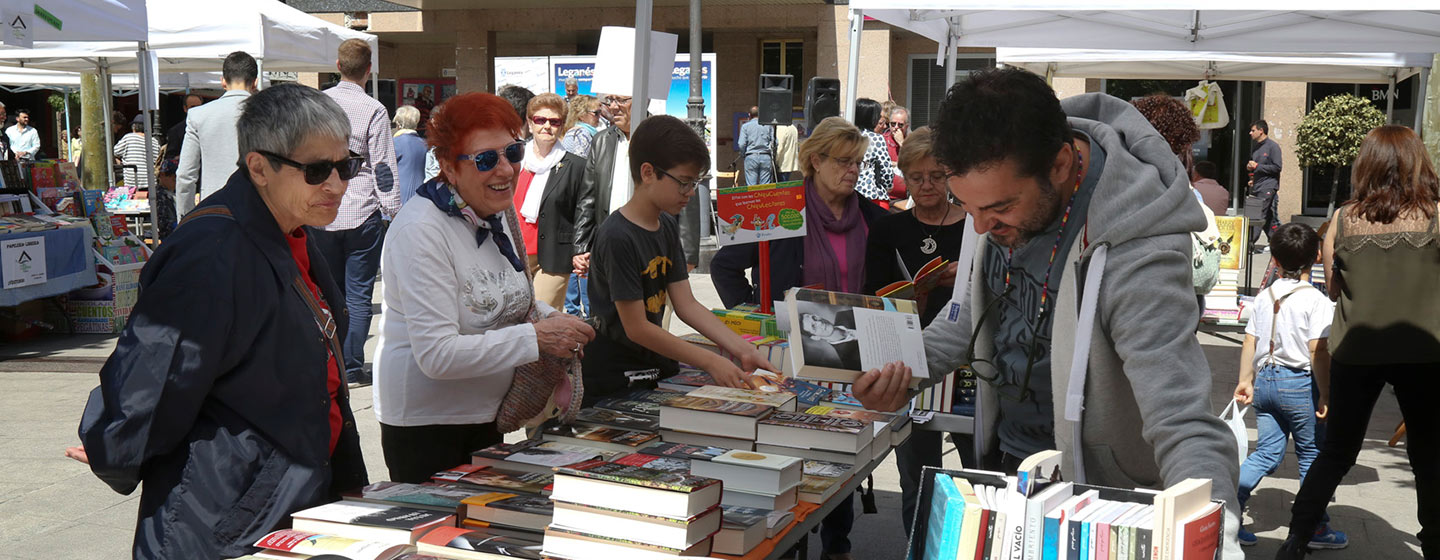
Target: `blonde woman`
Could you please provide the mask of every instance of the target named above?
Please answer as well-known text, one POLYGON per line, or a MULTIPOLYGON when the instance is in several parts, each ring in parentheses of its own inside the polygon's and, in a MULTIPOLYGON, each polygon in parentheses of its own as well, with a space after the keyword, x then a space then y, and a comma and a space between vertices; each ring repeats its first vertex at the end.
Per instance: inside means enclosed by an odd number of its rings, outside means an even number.
POLYGON ((402 205, 412 197, 425 178, 426 156, 427 149, 424 139, 419 136, 417 130, 420 119, 420 111, 410 104, 397 109, 393 122, 394 126, 394 142, 397 159, 398 182, 401 193, 402 205))

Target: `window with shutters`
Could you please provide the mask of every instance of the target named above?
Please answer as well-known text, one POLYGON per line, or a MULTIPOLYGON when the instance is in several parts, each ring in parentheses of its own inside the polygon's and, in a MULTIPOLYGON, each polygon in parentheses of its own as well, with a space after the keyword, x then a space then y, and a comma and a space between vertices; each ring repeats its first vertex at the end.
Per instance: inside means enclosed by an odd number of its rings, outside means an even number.
MULTIPOLYGON (((943 65, 937 65, 936 55, 910 55, 909 60, 907 99, 905 105, 910 111, 911 129, 926 126, 938 116, 939 107, 945 96, 945 69, 943 65)), ((960 54, 956 59, 957 81, 972 71, 996 66, 994 56, 986 54, 976 54, 970 55, 960 54)))

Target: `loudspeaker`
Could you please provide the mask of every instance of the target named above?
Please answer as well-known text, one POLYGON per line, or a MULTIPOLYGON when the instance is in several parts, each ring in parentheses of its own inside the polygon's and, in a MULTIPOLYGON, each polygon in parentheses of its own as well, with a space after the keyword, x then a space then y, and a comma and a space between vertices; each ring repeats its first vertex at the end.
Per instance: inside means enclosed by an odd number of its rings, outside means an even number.
POLYGON ((789 125, 792 121, 792 108, 793 92, 792 83, 793 77, 789 75, 777 75, 761 74, 759 77, 758 118, 761 125, 789 125))
POLYGON ((831 116, 838 116, 840 112, 840 81, 835 78, 813 77, 807 86, 805 100, 804 114, 808 133, 813 131, 820 121, 831 116))

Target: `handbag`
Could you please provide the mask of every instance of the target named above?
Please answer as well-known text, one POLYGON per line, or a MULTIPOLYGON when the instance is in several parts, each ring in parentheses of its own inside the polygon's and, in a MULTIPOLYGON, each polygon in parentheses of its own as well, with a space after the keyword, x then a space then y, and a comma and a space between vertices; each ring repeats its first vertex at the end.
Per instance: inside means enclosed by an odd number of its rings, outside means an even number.
MULTIPOLYGON (((574 420, 583 399, 583 382, 578 359, 556 357, 542 352, 538 361, 516 367, 511 383, 497 409, 495 421, 497 429, 502 434, 526 427, 536 426, 552 418, 561 418, 565 423, 574 420)), ((520 231, 514 208, 505 212, 508 226, 513 233, 520 231)), ((542 320, 534 303, 532 291, 531 304, 526 321, 533 323, 542 320)), ((525 255, 523 235, 510 235, 518 255, 525 255)))
POLYGON ((1236 440, 1239 462, 1243 463, 1248 454, 1248 439, 1244 417, 1250 407, 1241 407, 1237 400, 1233 398, 1219 417, 1227 426, 1236 440))

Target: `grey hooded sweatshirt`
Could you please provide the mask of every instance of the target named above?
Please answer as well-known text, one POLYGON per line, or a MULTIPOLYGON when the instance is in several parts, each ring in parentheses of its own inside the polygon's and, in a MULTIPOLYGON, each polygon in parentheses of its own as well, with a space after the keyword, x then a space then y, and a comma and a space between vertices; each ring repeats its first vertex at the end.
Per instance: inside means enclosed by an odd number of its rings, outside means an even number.
MULTIPOLYGON (((1212 498, 1226 501, 1224 559, 1243 559, 1235 537, 1239 521, 1236 495, 1239 461, 1233 436, 1214 412, 1210 399, 1213 375, 1193 331, 1199 317, 1191 280, 1190 232, 1204 230, 1207 224, 1192 195, 1186 173, 1161 136, 1132 105, 1114 97, 1094 92, 1061 101, 1071 127, 1086 134, 1105 151, 1106 161, 1085 217, 1085 230, 1070 248, 1058 291, 1050 350, 1056 445, 1065 455, 1065 478, 1104 486, 1162 488, 1192 477, 1212 480, 1212 498), (1079 448, 1083 458, 1083 477, 1075 473, 1076 427, 1065 415, 1082 290, 1092 255, 1102 245, 1109 251, 1100 284, 1085 381, 1079 448)), ((977 309, 985 309, 988 299, 983 283, 985 237, 977 245, 968 294, 955 293, 955 314, 942 313, 924 332, 931 384, 965 362, 977 309)), ((997 393, 988 383, 979 383, 976 425, 977 453, 984 454, 996 446, 997 393)), ((994 355, 993 323, 976 334, 975 356, 984 359, 994 355)))

